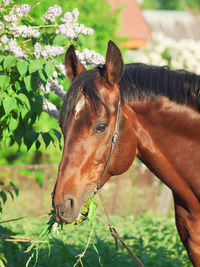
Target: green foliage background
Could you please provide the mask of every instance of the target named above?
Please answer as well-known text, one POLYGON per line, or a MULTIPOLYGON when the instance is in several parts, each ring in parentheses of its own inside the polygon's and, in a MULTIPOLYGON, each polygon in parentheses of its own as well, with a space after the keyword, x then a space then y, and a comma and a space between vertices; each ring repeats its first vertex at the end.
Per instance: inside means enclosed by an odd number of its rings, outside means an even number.
POLYGON ((149 9, 168 10, 187 10, 193 12, 200 12, 200 0, 176 0, 178 1, 170 0, 144 0, 142 6, 143 9, 149 9))
MULTIPOLYGON (((41 23, 41 17, 49 7, 56 4, 62 6, 63 13, 70 11, 77 7, 80 13, 78 23, 83 23, 85 26, 93 28, 95 31, 94 35, 90 36, 81 36, 77 43, 78 46, 84 48, 92 49, 104 55, 107 48, 107 43, 110 38, 115 41, 119 40, 115 36, 118 26, 118 19, 119 11, 111 14, 111 7, 105 0, 88 0, 84 1, 80 0, 75 1, 71 0, 64 1, 58 0, 46 1, 48 0, 41 0, 39 4, 30 0, 16 0, 16 4, 28 4, 32 7, 36 6, 31 13, 31 17, 37 22, 41 23)), ((27 147, 22 143, 20 148, 15 144, 11 147, 8 148, 8 144, 2 142, 0 145, 0 165, 10 164, 49 163, 56 163, 60 161, 61 151, 57 144, 56 149, 51 142, 47 151, 43 136, 40 136, 39 140, 42 144, 39 150, 36 150, 35 146, 31 147, 27 154, 27 147)), ((34 106, 33 100, 31 103, 31 108, 37 110, 37 118, 33 114, 34 126, 34 132, 45 132, 49 135, 49 129, 55 129, 60 132, 57 120, 38 110, 37 106, 34 106)), ((61 106, 62 102, 58 98, 54 96, 54 93, 50 93, 49 99, 61 106)), ((24 130, 25 122, 23 122, 19 128, 18 126, 20 136, 20 129, 22 134, 24 130)), ((65 91, 69 86, 69 81, 64 81, 65 91)), ((18 74, 16 72, 16 77, 12 77, 13 82, 17 81, 18 74)), ((14 119, 12 125, 14 131, 15 123, 14 119)), ((13 99, 11 96, 8 101, 13 99)), ((48 142, 48 138, 46 138, 46 142, 48 142)), ((8 128, 8 131, 13 130, 8 128)), ((35 138, 34 133, 33 134, 33 138, 35 138)))

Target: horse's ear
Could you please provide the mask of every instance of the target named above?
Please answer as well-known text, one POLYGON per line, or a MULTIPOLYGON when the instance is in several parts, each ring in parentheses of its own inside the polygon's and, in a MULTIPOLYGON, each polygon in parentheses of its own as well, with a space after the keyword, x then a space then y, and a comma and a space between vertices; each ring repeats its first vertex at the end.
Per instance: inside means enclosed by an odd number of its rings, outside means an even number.
POLYGON ((82 63, 80 61, 77 57, 75 52, 75 48, 74 45, 71 45, 68 49, 65 56, 65 62, 66 74, 70 81, 71 80, 72 82, 77 75, 86 70, 82 63))
POLYGON ((110 40, 108 43, 108 47, 106 55, 106 69, 105 76, 108 82, 112 85, 113 85, 119 82, 121 78, 123 70, 123 66, 124 67, 122 55, 120 50, 115 43, 110 40))

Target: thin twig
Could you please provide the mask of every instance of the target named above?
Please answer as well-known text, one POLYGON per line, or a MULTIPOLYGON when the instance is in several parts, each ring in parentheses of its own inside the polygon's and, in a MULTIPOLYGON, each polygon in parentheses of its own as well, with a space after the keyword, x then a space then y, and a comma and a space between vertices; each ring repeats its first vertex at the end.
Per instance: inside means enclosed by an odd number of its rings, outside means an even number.
POLYGON ((2 240, 8 242, 20 242, 35 243, 48 243, 48 241, 34 240, 29 240, 15 239, 8 239, 0 238, 0 240, 2 240))
POLYGON ((25 43, 26 43, 30 41, 32 41, 32 39, 28 39, 23 41, 25 43))
POLYGON ((32 7, 28 13, 28 14, 25 15, 25 17, 28 16, 32 21, 36 21, 29 15, 32 11, 32 10, 36 8, 40 3, 39 1, 38 3, 37 3, 32 7))
POLYGON ((94 230, 94 219, 93 221, 92 228, 90 234, 90 235, 87 242, 86 246, 84 250, 81 254, 76 255, 75 257, 79 257, 75 264, 72 266, 75 267, 79 264, 78 263, 82 264, 80 265, 83 266, 82 260, 81 260, 84 256, 87 250, 91 240, 94 230))
POLYGON ((7 238, 11 238, 9 239, 13 238, 16 239, 14 238, 18 239, 16 238, 20 239, 24 239, 28 240, 26 239, 30 240, 31 238, 24 236, 18 236, 10 235, 0 234, 0 237, 7 238))
POLYGON ((35 21, 28 13, 27 16, 29 18, 34 22, 35 21))
POLYGON ((19 218, 7 220, 5 221, 1 221, 0 224, 7 223, 8 222, 20 220, 26 218, 24 217, 19 217, 19 218))
POLYGON ((32 238, 23 236, 16 236, 8 235, 0 234, 0 240, 3 240, 9 242, 23 242, 38 243, 48 243, 48 241, 34 240, 32 238))
POLYGON ((54 27, 58 27, 60 25, 43 25, 41 26, 31 26, 31 28, 47 28, 54 27))

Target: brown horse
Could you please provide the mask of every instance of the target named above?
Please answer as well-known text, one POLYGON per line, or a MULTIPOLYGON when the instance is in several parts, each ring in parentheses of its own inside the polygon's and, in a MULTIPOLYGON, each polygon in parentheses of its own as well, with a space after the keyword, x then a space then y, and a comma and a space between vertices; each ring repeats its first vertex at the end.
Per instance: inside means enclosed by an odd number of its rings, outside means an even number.
POLYGON ((142 64, 132 64, 124 65, 120 50, 111 40, 108 45, 105 65, 87 71, 76 56, 73 45, 68 49, 65 59, 66 73, 72 83, 66 96, 60 115, 60 124, 64 137, 64 149, 53 196, 53 202, 56 212, 56 217, 59 222, 69 223, 76 219, 84 202, 97 186, 109 155, 118 111, 119 99, 121 99, 119 123, 119 136, 103 179, 102 186, 111 176, 122 174, 130 167, 136 156, 158 177, 172 190, 174 199, 177 230, 194 266, 200 266, 200 141, 200 105, 199 100, 200 76, 184 71, 173 71, 166 67, 159 67, 142 64))

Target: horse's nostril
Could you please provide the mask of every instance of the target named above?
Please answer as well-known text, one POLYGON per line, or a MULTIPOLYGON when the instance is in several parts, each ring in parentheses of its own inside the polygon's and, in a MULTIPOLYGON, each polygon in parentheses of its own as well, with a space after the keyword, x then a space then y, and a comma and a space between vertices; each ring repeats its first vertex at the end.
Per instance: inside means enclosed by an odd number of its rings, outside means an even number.
POLYGON ((67 209, 73 209, 74 205, 74 199, 73 198, 68 196, 64 196, 64 202, 65 204, 67 209))
POLYGON ((66 207, 69 209, 73 209, 74 204, 72 203, 74 203, 73 200, 74 199, 69 199, 64 203, 66 203, 66 207))

